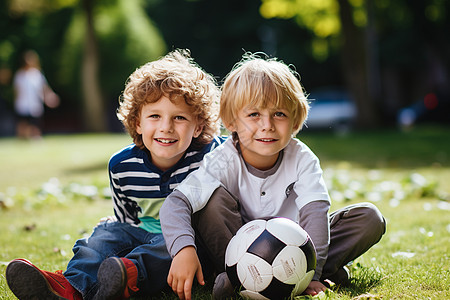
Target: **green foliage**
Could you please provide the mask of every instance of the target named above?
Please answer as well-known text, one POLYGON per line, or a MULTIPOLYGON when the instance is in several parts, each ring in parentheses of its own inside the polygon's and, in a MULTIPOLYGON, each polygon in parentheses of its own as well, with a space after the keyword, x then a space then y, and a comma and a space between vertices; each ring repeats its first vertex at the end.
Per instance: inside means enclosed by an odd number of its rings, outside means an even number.
POLYGON ((165 54, 166 48, 163 40, 159 31, 145 13, 143 9, 141 0, 120 0, 117 6, 111 7, 102 11, 102 16, 98 18, 98 26, 101 45, 100 52, 102 58, 101 71, 101 78, 106 78, 102 83, 107 91, 121 92, 125 85, 125 81, 128 77, 135 69, 143 64, 156 59, 165 54), (113 78, 106 79, 109 74, 116 74, 113 78), (110 50, 115 48, 115 52, 110 50), (103 24, 104 20, 107 25, 103 24))
POLYGON ((292 1, 286 0, 263 0, 260 9, 261 15, 265 18, 280 18, 289 19, 293 18, 301 27, 305 28, 313 33, 313 37, 310 46, 313 57, 322 62, 327 59, 333 49, 331 48, 336 44, 332 41, 341 34, 341 23, 339 15, 339 6, 337 0, 320 0, 322 1, 312 0, 307 1, 301 0, 292 1))
POLYGON ((339 6, 336 0, 311 0, 307 1, 301 0, 296 1, 276 0, 263 0, 260 9, 262 16, 266 18, 272 18, 276 17, 289 19, 295 17, 295 20, 301 25, 313 31, 316 36, 321 38, 325 38, 330 36, 340 34, 341 26, 338 13, 339 13, 339 6))
MULTIPOLYGON (((107 101, 115 103, 120 93, 123 89, 127 78, 136 68, 149 61, 156 59, 165 53, 166 49, 165 44, 158 30, 147 16, 143 9, 141 0, 118 0, 113 2, 109 1, 95 8, 95 27, 97 35, 100 61, 100 81, 107 101)), ((80 72, 82 57, 83 41, 85 34, 85 20, 83 11, 77 9, 67 31, 60 57, 59 79, 61 85, 67 88, 66 92, 68 97, 75 97, 74 93, 80 95, 80 72)))

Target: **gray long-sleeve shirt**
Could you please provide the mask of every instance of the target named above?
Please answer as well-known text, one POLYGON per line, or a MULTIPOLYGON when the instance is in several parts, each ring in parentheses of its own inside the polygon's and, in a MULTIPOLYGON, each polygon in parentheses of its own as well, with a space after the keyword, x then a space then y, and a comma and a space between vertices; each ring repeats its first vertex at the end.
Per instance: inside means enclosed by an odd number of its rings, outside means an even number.
POLYGON ((319 279, 325 262, 327 258, 329 239, 329 228, 328 211, 330 204, 329 196, 322 177, 322 172, 317 158, 306 145, 295 139, 281 152, 277 161, 273 168, 263 171, 254 168, 244 162, 239 152, 239 147, 230 139, 213 151, 206 155, 199 170, 189 175, 166 200, 161 209, 160 214, 162 229, 169 252, 174 256, 183 248, 190 245, 195 246, 194 231, 191 226, 191 215, 204 207, 215 190, 220 186, 224 187, 240 200, 242 217, 245 222, 261 217, 274 216, 284 216, 298 222, 309 234, 315 246, 317 254, 317 265, 314 280, 319 279))
MULTIPOLYGON (((195 234, 191 224, 192 208, 187 198, 179 191, 175 190, 165 201, 160 211, 161 224, 163 233, 169 253, 173 257, 182 249, 188 246, 195 247, 195 234)), ((328 222, 324 224, 323 219, 328 220, 329 203, 326 201, 314 201, 304 206, 299 213, 299 224, 310 236, 315 246, 317 258, 317 263, 315 273, 313 280, 319 280, 322 273, 322 268, 326 261, 328 252, 329 238, 328 222)), ((208 227, 208 224, 203 225, 208 227)))

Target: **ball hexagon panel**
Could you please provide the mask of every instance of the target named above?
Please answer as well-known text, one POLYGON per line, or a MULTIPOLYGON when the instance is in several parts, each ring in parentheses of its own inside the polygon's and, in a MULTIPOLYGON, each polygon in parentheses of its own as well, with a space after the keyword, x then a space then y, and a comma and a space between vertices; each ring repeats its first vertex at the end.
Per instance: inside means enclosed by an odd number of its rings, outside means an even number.
POLYGON ((285 218, 273 218, 268 220, 266 226, 266 230, 270 232, 271 234, 275 236, 280 240, 287 245, 291 245, 300 246, 304 244, 308 239, 308 235, 305 230, 304 230, 295 222, 289 219, 285 218))
POLYGON ((261 258, 250 253, 246 253, 238 263, 237 266, 237 272, 239 280, 244 288, 250 290, 258 292, 264 290, 270 283, 273 277, 272 266, 261 258))
POLYGON ((273 273, 274 277, 284 283, 291 284, 296 284, 303 276, 306 272, 307 266, 307 260, 304 253, 299 247, 293 246, 287 246, 281 250, 277 256, 272 264, 273 273))

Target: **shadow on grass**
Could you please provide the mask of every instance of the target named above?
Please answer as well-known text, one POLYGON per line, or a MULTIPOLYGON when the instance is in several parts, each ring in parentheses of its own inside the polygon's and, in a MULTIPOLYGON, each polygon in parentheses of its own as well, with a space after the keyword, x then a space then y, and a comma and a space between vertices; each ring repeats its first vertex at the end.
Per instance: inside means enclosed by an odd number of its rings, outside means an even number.
POLYGON ((370 294, 370 291, 375 287, 381 284, 383 279, 382 274, 373 269, 369 269, 363 268, 356 273, 351 279, 349 286, 339 286, 333 289, 333 291, 339 294, 345 294, 349 296, 353 299, 382 299, 375 295, 370 294))

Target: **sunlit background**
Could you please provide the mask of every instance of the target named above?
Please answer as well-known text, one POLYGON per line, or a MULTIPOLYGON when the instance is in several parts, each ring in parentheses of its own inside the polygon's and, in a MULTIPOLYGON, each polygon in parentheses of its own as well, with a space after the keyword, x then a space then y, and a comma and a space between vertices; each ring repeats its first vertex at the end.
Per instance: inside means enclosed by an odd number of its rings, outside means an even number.
MULTIPOLYGON (((142 64, 156 59, 176 48, 188 48, 197 63, 221 82, 246 51, 261 52, 280 59, 295 68, 311 101, 310 115, 299 137, 319 156, 332 203, 332 210, 363 201, 375 203, 387 220, 388 228, 382 240, 353 264, 352 287, 334 291, 323 299, 450 299, 449 251, 450 245, 450 87, 450 0, 118 0, 0 0, 0 229, 0 300, 14 299, 4 276, 7 263, 18 256, 29 259, 36 265, 50 271, 66 268, 74 241, 89 234, 100 218, 113 214, 107 170, 108 158, 131 141, 114 113, 128 76, 142 64), (12 84, 22 53, 33 48, 39 55, 43 72, 52 88, 60 97, 60 106, 45 109, 42 139, 24 140, 15 137, 14 94, 12 84)), ((211 287, 195 293, 194 299, 211 299, 211 287)))
POLYGON ((122 127, 115 116, 118 99, 128 75, 141 65, 157 58, 176 48, 188 48, 199 65, 216 77, 219 84, 245 51, 257 52, 262 51, 293 65, 301 77, 301 81, 312 102, 311 115, 305 130, 326 129, 341 131, 366 128, 399 126, 406 128, 420 122, 448 123, 450 119, 450 86, 449 81, 450 59, 450 2, 443 0, 410 1, 406 0, 226 0, 2 0, 0 4, 0 136, 14 135, 14 125, 12 77, 18 66, 20 54, 26 49, 34 49, 40 56, 43 71, 51 86, 61 98, 61 105, 55 109, 46 109, 43 133, 99 132, 121 131, 122 127))

